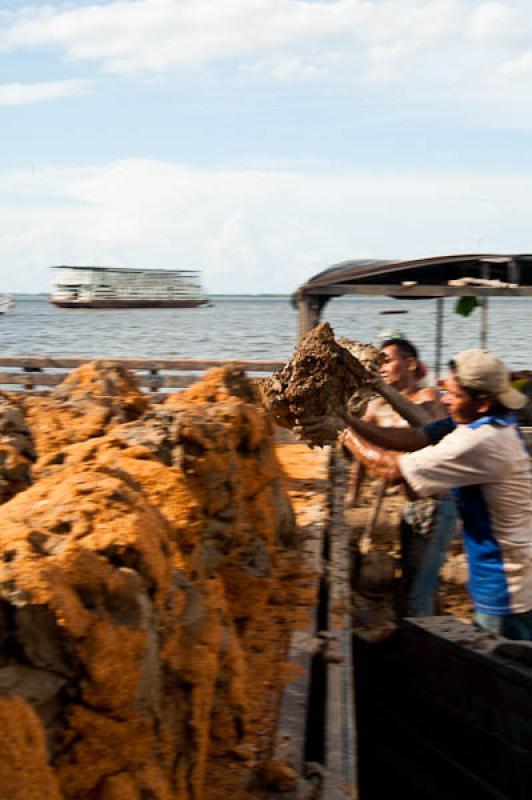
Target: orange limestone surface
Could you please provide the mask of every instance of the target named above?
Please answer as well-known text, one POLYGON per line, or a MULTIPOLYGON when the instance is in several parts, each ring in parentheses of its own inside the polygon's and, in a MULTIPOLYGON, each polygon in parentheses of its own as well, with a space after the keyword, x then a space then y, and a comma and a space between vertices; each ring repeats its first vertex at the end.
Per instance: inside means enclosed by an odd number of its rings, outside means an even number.
POLYGON ((17 402, 33 435, 38 459, 66 445, 102 435, 113 425, 138 418, 147 408, 149 399, 141 393, 136 377, 121 366, 110 362, 97 361, 84 364, 70 373, 60 385, 46 396, 18 396, 17 402))
POLYGON ((2 640, 0 651, 0 717, 6 737, 18 713, 20 727, 10 740, 15 752, 0 784, 0 800, 23 797, 38 800, 189 800, 259 797, 253 786, 271 744, 280 687, 287 678, 283 666, 289 636, 298 614, 307 604, 295 523, 285 479, 275 452, 272 421, 256 402, 256 390, 238 369, 215 370, 191 390, 169 397, 166 403, 149 405, 126 373, 98 364, 80 368, 47 398, 19 401, 39 450, 35 484, 0 506, 0 605, 2 640), (24 759, 25 775, 17 768, 24 759))
POLYGON ((15 400, 0 392, 0 503, 4 502, 19 492, 29 487, 32 481, 32 465, 36 457, 33 438, 22 413, 15 400))
POLYGON ((2 797, 11 800, 61 800, 61 796, 53 771, 49 766, 43 727, 38 717, 29 704, 18 696, 1 696, 0 701, 0 746, 1 750, 0 767, 0 792, 2 797))

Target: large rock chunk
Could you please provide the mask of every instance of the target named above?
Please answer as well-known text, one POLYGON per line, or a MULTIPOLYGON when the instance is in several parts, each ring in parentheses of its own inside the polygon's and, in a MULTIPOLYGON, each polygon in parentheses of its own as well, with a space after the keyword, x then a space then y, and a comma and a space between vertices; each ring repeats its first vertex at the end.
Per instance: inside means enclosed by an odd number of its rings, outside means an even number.
MULTIPOLYGON (((70 800, 103 800, 120 773, 139 797, 144 793, 158 800, 199 797, 208 747, 210 718, 219 674, 226 671, 225 689, 237 698, 242 661, 228 615, 220 582, 194 584, 185 574, 185 558, 173 542, 168 522, 130 477, 110 474, 110 470, 78 466, 43 480, 1 508, 0 554, 0 596, 2 600, 4 665, 0 667, 0 690, 23 697, 40 715, 46 734, 51 763, 63 798, 70 800)), ((232 707, 225 696, 228 713, 242 713, 235 698, 232 707)))
POLYGON ((370 376, 364 366, 351 352, 336 341, 331 326, 324 322, 307 334, 283 369, 260 383, 264 407, 269 409, 276 423, 283 427, 292 428, 301 420, 333 413, 341 415, 346 411, 349 399, 363 387, 367 386, 370 381, 370 376))
POLYGON ((168 522, 173 540, 186 556, 186 573, 209 577, 213 572, 221 575, 234 618, 244 624, 249 615, 259 613, 271 587, 273 553, 277 547, 290 546, 294 538, 294 520, 290 505, 282 486, 282 473, 275 454, 271 419, 263 409, 234 399, 216 403, 201 403, 175 397, 171 404, 153 408, 138 421, 114 428, 107 436, 74 446, 55 453, 41 466, 44 474, 80 465, 103 466, 133 479, 153 505, 159 509, 168 522))
MULTIPOLYGON (((384 363, 386 356, 377 348, 370 344, 361 342, 347 338, 341 337, 336 340, 341 346, 345 348, 360 362, 371 378, 376 379, 379 375, 380 366, 384 363)), ((377 396, 377 394, 371 383, 365 383, 358 387, 349 399, 347 406, 349 413, 357 417, 363 417, 370 400, 377 396)))
POLYGON ((11 692, 23 696, 39 713, 47 731, 48 745, 60 787, 65 798, 85 798, 107 773, 141 766, 156 743, 155 733, 161 682, 154 628, 156 610, 162 608, 170 587, 171 567, 166 523, 156 509, 148 505, 142 494, 120 479, 101 473, 80 469, 43 480, 2 507, 0 589, 4 612, 4 656, 8 663, 0 669, 0 681, 12 680, 11 692))

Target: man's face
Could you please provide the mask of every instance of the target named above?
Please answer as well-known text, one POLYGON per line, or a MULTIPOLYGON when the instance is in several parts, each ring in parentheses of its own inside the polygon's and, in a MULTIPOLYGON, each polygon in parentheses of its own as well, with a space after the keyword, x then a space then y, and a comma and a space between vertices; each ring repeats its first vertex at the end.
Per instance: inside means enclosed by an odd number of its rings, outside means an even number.
POLYGON ((489 407, 489 401, 485 398, 472 398, 457 382, 453 373, 449 373, 445 381, 446 390, 442 395, 442 401, 456 424, 468 424, 485 414, 489 407))
POLYGON ((390 345, 382 348, 381 352, 387 357, 385 361, 380 368, 380 374, 385 383, 396 388, 403 388, 408 381, 412 368, 415 369, 415 359, 402 355, 397 345, 390 345))

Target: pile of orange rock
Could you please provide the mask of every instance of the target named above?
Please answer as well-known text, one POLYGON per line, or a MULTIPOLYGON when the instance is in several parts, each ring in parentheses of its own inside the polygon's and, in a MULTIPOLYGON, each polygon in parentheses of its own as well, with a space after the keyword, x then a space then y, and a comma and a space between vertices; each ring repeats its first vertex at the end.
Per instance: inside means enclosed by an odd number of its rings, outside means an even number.
POLYGON ((275 681, 274 650, 290 630, 283 608, 290 600, 288 582, 283 580, 286 553, 297 564, 297 535, 274 446, 271 420, 258 402, 256 390, 239 369, 217 369, 189 391, 169 396, 164 403, 150 404, 130 375, 115 366, 96 361, 73 372, 58 389, 45 397, 2 396, 0 400, 0 609, 1 620, 0 679, 1 800, 191 800, 203 797, 207 765, 231 752, 244 762, 258 757, 248 745, 249 729, 257 715, 257 694, 263 691, 261 713, 265 713, 275 681))

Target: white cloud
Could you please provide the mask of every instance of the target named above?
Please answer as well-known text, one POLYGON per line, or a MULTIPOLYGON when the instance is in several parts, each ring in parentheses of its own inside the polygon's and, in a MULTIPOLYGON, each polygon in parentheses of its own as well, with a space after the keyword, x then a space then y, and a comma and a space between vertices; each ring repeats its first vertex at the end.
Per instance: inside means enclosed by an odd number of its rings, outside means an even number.
POLYGON ((532 34, 532 21, 525 0, 490 2, 483 0, 299 0, 149 0, 120 0, 108 3, 78 6, 62 3, 27 7, 0 20, 0 50, 54 48, 68 58, 92 62, 108 72, 127 74, 149 74, 181 69, 200 69, 224 62, 253 69, 254 65, 269 65, 268 76, 282 80, 322 79, 325 73, 333 75, 334 59, 340 64, 336 77, 351 80, 385 72, 393 62, 393 79, 401 75, 442 82, 446 76, 460 73, 460 81, 477 81, 485 63, 494 66, 515 56, 532 34), (481 51, 489 41, 490 53, 481 51))
POLYGON ((528 19, 523 12, 525 11, 521 3, 495 2, 483 2, 472 10, 469 23, 472 38, 486 42, 492 41, 499 42, 520 38, 524 28, 529 29, 528 19))
POLYGON ((518 57, 507 62, 499 66, 495 75, 504 82, 510 81, 516 79, 526 78, 532 75, 532 51, 529 50, 518 57))
POLYGON ((0 84, 0 106, 11 106, 32 104, 38 102, 47 101, 82 93, 86 90, 90 83, 89 81, 81 80, 63 80, 61 81, 55 81, 35 83, 10 83, 0 84))
POLYGON ((313 81, 321 81, 331 75, 332 71, 340 63, 341 55, 336 54, 325 54, 312 58, 305 58, 294 55, 277 55, 249 65, 245 64, 240 69, 241 74, 260 77, 269 77, 277 81, 295 83, 313 81))
POLYGON ((360 256, 403 257, 481 250, 524 252, 530 248, 529 221, 532 216, 531 174, 501 174, 366 172, 330 175, 273 170, 192 169, 181 165, 145 160, 125 160, 99 168, 47 169, 35 172, 4 171, 0 176, 0 269, 3 291, 47 290, 50 284, 48 264, 89 263, 124 266, 201 268, 210 292, 253 292, 290 291, 315 272, 335 262, 360 256))

